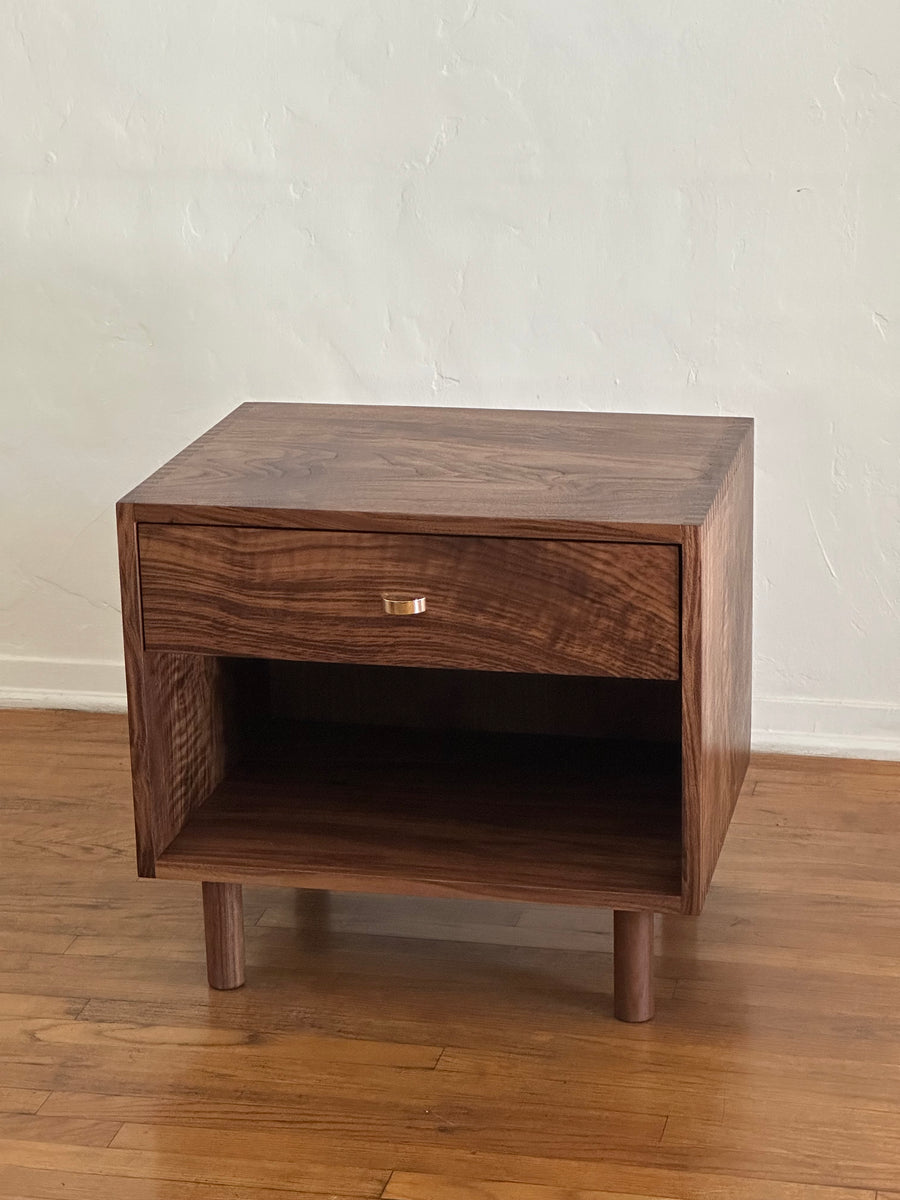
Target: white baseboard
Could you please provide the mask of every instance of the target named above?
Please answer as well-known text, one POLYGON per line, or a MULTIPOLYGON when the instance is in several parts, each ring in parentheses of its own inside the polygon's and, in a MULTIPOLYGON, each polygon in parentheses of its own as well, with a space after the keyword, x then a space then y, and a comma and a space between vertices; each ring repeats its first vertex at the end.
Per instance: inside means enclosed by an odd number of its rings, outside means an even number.
MULTIPOLYGON (((778 698, 756 697, 753 708, 753 749, 766 752, 900 760, 900 703, 847 702, 799 697, 778 698)), ((118 662, 0 657, 0 707, 60 708, 118 712, 125 711, 124 667, 118 662)))
POLYGON ((753 707, 753 749, 764 752, 892 760, 900 760, 900 703, 895 704, 861 701, 822 700, 806 697, 771 698, 755 697, 753 707))
POLYGON ((0 708, 41 708, 74 709, 93 711, 124 712, 126 707, 124 669, 120 662, 31 658, 0 656, 0 708))

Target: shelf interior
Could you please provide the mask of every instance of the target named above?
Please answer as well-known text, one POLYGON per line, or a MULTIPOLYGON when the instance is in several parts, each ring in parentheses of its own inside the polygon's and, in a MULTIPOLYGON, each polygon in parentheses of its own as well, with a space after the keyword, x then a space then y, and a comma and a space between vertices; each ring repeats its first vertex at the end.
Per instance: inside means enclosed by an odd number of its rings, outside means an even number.
POLYGON ((261 883, 352 891, 484 897, 679 910, 681 886, 680 755, 676 744, 551 733, 513 732, 289 719, 264 703, 242 756, 157 861, 157 875, 170 878, 261 883))

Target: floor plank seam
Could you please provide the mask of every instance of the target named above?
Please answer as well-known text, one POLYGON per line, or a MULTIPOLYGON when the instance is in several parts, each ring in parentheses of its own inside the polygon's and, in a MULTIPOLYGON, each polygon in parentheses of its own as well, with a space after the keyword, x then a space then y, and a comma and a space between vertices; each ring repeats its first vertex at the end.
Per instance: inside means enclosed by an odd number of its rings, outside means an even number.
POLYGON ((113 1147, 113 1143, 119 1135, 124 1127, 124 1123, 119 1123, 117 1128, 108 1141, 105 1148, 109 1149, 113 1147))
POLYGON ((48 1090, 39 1104, 33 1111, 32 1114, 36 1116, 40 1114, 41 1110, 53 1094, 53 1091, 48 1090))
POLYGON ((82 1019, 83 1015, 93 1000, 89 998, 83 1002, 78 1009, 78 1011, 74 1014, 72 1019, 77 1021, 82 1019))

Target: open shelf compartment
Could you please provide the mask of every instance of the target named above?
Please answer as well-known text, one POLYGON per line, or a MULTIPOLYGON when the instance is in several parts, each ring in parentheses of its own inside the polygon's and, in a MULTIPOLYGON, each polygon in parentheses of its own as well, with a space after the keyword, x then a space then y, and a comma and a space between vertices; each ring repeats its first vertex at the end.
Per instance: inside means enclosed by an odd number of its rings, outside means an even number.
POLYGON ((206 802, 195 811, 155 864, 158 877, 420 895, 451 895, 678 911, 681 906, 681 811, 680 752, 677 742, 659 737, 670 700, 648 683, 431 671, 274 664, 247 687, 246 663, 236 667, 234 692, 243 698, 242 750, 206 802))

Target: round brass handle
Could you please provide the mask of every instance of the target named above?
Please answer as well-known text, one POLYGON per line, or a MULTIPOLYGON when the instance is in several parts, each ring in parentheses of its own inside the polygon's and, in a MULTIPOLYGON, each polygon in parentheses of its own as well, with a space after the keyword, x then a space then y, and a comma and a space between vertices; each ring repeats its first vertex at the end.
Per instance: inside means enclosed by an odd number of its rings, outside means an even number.
POLYGON ((393 594, 382 594, 384 612, 389 615, 411 615, 421 613, 426 610, 426 600, 425 596, 413 597, 406 597, 393 594))

